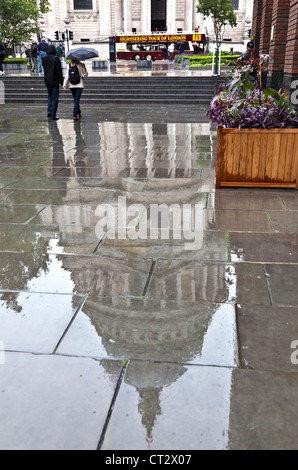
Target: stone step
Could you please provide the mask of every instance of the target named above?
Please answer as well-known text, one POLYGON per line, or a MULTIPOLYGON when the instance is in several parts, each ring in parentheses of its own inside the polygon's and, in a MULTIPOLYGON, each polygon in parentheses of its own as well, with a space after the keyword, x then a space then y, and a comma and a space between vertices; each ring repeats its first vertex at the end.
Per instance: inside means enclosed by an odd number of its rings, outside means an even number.
MULTIPOLYGON (((119 103, 166 103, 179 104, 183 103, 202 104, 209 104, 215 93, 215 81, 213 77, 151 77, 88 77, 85 81, 85 88, 82 97, 82 102, 93 104, 110 102, 119 103)), ((43 77, 14 77, 4 76, 3 81, 5 85, 5 103, 29 102, 34 103, 44 102, 47 98, 47 92, 43 77)), ((70 92, 64 93, 61 88, 60 100, 65 102, 73 100, 70 92)))

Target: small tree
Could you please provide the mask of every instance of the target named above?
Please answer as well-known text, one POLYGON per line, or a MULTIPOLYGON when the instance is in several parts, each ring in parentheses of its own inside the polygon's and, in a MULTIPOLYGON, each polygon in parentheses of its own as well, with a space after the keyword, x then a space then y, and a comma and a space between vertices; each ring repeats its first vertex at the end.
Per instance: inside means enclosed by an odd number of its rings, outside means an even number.
POLYGON ((197 11, 202 14, 206 17, 211 17, 213 23, 216 42, 216 66, 215 73, 218 74, 218 54, 220 46, 222 39, 222 34, 225 26, 228 24, 232 27, 235 27, 237 24, 237 20, 231 0, 199 0, 197 7, 197 11))
POLYGON ((47 12, 50 10, 49 5, 49 0, 41 0, 38 2, 35 0, 0 0, 0 31, 2 35, 1 39, 4 44, 13 48, 17 45, 19 45, 23 42, 30 41, 33 34, 39 34, 38 21, 42 14, 47 12))

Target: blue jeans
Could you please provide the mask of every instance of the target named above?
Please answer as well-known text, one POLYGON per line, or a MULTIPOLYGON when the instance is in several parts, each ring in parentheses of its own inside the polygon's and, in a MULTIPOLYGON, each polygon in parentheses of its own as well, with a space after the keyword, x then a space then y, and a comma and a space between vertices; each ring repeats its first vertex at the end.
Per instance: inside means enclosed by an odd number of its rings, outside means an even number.
POLYGON ((39 73, 43 72, 42 71, 42 57, 46 55, 46 52, 40 51, 39 56, 39 73))
POLYGON ((80 104, 80 100, 82 92, 83 92, 83 88, 70 88, 72 95, 74 99, 74 103, 73 116, 75 118, 79 115, 81 114, 80 104))
POLYGON ((47 87, 48 91, 48 113, 53 120, 56 116, 57 108, 58 108, 59 94, 59 88, 53 88, 47 87))

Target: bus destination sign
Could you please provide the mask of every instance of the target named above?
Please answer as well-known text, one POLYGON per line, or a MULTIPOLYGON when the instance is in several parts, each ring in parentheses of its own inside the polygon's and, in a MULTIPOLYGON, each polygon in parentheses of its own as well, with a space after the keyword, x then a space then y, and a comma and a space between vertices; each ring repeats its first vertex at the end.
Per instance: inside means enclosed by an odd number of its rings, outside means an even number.
POLYGON ((187 34, 165 35, 139 35, 130 35, 116 36, 116 42, 119 43, 162 43, 175 42, 179 41, 186 42, 190 41, 193 42, 205 42, 207 37, 203 34, 187 34))

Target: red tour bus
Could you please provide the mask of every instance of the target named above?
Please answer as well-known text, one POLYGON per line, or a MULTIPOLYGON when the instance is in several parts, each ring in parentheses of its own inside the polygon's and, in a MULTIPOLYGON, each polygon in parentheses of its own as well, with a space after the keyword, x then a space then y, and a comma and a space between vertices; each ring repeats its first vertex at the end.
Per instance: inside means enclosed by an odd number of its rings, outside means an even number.
POLYGON ((193 54, 199 54, 204 52, 204 49, 207 43, 206 36, 203 34, 183 34, 179 33, 175 34, 159 33, 148 35, 142 35, 134 34, 130 35, 122 34, 116 36, 116 45, 117 59, 134 60, 160 60, 164 59, 163 52, 164 45, 168 46, 173 43, 174 45, 173 59, 178 53, 193 54))

